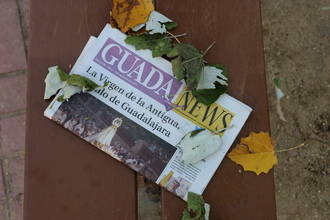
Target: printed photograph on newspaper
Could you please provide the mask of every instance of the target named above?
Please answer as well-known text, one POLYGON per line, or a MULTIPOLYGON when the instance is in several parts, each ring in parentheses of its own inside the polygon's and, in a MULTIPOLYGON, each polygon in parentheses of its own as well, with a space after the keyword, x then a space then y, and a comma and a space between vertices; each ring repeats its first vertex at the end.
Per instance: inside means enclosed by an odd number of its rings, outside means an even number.
POLYGON ((67 102, 63 103, 53 115, 52 119, 74 133, 92 144, 101 150, 127 165, 134 170, 140 173, 152 181, 156 181, 159 176, 177 149, 152 133, 146 130, 136 123, 103 103, 96 98, 88 94, 80 94, 74 96, 67 102))

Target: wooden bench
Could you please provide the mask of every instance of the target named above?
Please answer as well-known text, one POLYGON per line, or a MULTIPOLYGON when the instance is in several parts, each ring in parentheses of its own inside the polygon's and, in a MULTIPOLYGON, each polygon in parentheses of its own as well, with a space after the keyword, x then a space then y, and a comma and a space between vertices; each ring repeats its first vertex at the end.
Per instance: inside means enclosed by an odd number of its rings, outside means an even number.
MULTIPOLYGON (((90 35, 97 35, 108 21, 111 7, 111 0, 90 1, 86 0, 30 0, 31 8, 30 39, 28 61, 29 66, 28 87, 25 193, 24 214, 25 220, 82 220, 137 219, 136 173, 49 120, 43 117, 43 112, 48 103, 43 100, 44 80, 48 66, 59 65, 67 70, 73 65, 90 35)), ((202 50, 214 41, 218 42, 206 57, 210 62, 223 64, 229 71, 231 80, 229 94, 251 106, 254 110, 239 137, 246 136, 251 131, 269 131, 269 125, 263 51, 262 28, 259 0, 157 0, 156 5, 158 10, 179 23, 178 33, 186 32, 188 36, 183 41, 192 43, 202 50)), ((212 205, 211 219, 246 219, 250 220, 276 219, 273 173, 258 176, 249 172, 240 172, 241 168, 226 157, 205 191, 205 199, 212 205)), ((162 194, 162 219, 171 220, 180 219, 185 203, 163 189, 162 194)))

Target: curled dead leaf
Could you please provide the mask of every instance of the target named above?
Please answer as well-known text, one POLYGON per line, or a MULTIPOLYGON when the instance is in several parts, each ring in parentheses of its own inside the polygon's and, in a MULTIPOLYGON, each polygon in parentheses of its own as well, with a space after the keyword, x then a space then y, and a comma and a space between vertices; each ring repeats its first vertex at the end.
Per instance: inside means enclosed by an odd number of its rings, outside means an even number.
POLYGON ((245 171, 250 171, 254 172, 258 175, 263 172, 268 173, 271 168, 278 162, 274 149, 273 141, 272 140, 268 133, 264 132, 257 133, 251 132, 249 136, 245 138, 242 138, 240 142, 228 155, 230 159, 243 167, 245 171))
POLYGON ((218 151, 221 147, 223 142, 221 136, 213 133, 208 130, 202 129, 199 130, 190 132, 183 137, 183 138, 177 146, 178 147, 182 150, 182 156, 181 160, 186 164, 194 164, 204 159, 218 151))
POLYGON ((150 13, 154 10, 154 6, 152 0, 113 0, 112 16, 114 20, 115 20, 122 32, 126 32, 130 29, 140 24, 143 24, 148 20, 150 13))

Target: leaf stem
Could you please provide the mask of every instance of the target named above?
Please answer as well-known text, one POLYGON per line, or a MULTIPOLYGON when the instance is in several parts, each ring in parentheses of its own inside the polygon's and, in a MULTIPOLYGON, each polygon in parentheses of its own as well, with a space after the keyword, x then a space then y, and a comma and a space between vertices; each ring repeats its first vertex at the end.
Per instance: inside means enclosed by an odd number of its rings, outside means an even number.
POLYGON ((194 60, 203 58, 211 48, 215 45, 216 41, 212 42, 205 51, 206 52, 203 52, 201 56, 197 56, 187 60, 181 63, 183 64, 180 65, 183 65, 190 62, 194 60))
POLYGON ((186 60, 181 63, 181 65, 185 65, 183 64, 188 63, 196 59, 200 59, 203 57, 201 56, 197 56, 195 57, 194 57, 190 59, 186 60))
POLYGON ((230 126, 226 127, 223 128, 216 131, 212 132, 213 134, 218 135, 218 134, 223 132, 233 127, 232 123, 230 126))
POLYGON ((216 41, 213 41, 212 44, 210 44, 206 50, 204 51, 206 52, 203 52, 202 56, 205 56, 210 49, 215 45, 216 41))
POLYGON ((174 35, 168 31, 166 32, 171 36, 169 37, 165 37, 170 39, 173 38, 180 44, 181 44, 180 39, 179 41, 178 37, 182 37, 187 35, 187 33, 180 34, 176 35, 174 35))
POLYGON ((294 147, 280 150, 274 152, 276 152, 277 153, 289 151, 302 147, 306 144, 305 143, 301 143, 303 144, 300 144, 294 147))

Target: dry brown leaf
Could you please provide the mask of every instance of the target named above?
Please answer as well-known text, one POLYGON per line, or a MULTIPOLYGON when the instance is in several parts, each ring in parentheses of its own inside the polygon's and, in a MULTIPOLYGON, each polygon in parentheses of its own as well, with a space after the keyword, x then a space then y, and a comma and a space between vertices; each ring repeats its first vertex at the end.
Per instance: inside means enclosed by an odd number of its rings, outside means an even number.
POLYGON ((245 171, 250 171, 254 172, 258 175, 263 172, 266 173, 278 162, 274 149, 273 143, 271 138, 268 133, 264 132, 257 133, 251 132, 249 136, 241 139, 241 142, 227 155, 230 159, 238 164, 242 165, 245 171))
POLYGON ((130 29, 140 24, 142 24, 146 22, 147 21, 150 14, 154 9, 154 6, 152 0, 113 0, 112 16, 118 25, 122 32, 126 32, 130 29))

